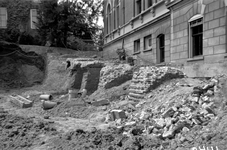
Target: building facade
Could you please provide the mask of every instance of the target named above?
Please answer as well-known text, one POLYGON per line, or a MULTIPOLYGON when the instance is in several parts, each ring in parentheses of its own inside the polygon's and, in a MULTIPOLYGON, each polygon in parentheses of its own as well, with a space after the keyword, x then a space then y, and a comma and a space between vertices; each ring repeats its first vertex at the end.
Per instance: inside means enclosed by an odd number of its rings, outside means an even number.
POLYGON ((210 75, 214 75, 218 73, 225 73, 226 49, 226 12, 227 0, 104 0, 104 53, 104 57, 109 58, 117 58, 118 56, 116 51, 120 49, 124 50, 126 54, 126 57, 133 57, 136 61, 137 64, 162 64, 169 63, 181 66, 190 76, 203 76, 207 71, 210 75))
POLYGON ((0 0, 0 31, 3 32, 7 30, 8 31, 12 30, 12 29, 16 30, 16 29, 20 31, 21 32, 26 32, 34 36, 36 27, 34 22, 37 22, 37 10, 40 3, 40 0, 22 0, 24 1, 18 0, 0 0))

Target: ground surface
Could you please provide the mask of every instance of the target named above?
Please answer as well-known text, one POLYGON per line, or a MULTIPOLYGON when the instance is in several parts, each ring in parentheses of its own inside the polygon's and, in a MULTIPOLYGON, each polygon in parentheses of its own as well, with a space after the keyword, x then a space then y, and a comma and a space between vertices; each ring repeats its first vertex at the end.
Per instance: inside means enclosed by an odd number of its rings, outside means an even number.
MULTIPOLYGON (((132 134, 128 137, 124 131, 135 129, 134 131, 141 131, 140 128, 144 128, 145 124, 143 121, 138 121, 138 124, 129 127, 129 129, 125 126, 122 130, 123 123, 111 122, 113 121, 105 122, 105 120, 108 110, 116 108, 121 109, 127 109, 130 102, 123 99, 128 93, 129 81, 119 87, 115 87, 110 89, 97 91, 91 96, 86 98, 86 101, 93 101, 94 99, 107 98, 111 100, 111 105, 97 107, 89 105, 84 105, 82 100, 76 99, 69 101, 66 93, 52 92, 54 99, 52 100, 58 102, 57 106, 49 110, 43 110, 39 95, 44 91, 36 89, 36 87, 5 92, 2 91, 0 95, 0 132, 2 133, 0 139, 0 149, 8 150, 15 149, 43 150, 52 149, 65 149, 63 150, 72 149, 78 150, 87 149, 108 150, 117 149, 127 149, 131 150, 148 149, 184 150, 194 149, 194 150, 205 147, 206 149, 210 148, 222 150, 227 149, 227 124, 226 89, 227 87, 225 79, 221 79, 219 85, 219 90, 212 98, 215 104, 215 117, 207 123, 190 127, 186 133, 181 132, 170 138, 163 138, 159 136, 154 136, 154 134, 132 134), (29 96, 29 99, 34 101, 33 107, 25 109, 18 108, 8 101, 11 94, 19 94, 25 97, 29 96)), ((132 114, 140 114, 144 110, 150 109, 155 110, 161 110, 153 117, 159 117, 158 113, 162 112, 162 108, 167 108, 177 104, 181 104, 183 100, 188 99, 195 86, 199 86, 209 82, 204 79, 196 79, 184 78, 170 80, 165 82, 158 87, 147 94, 149 98, 139 106, 132 103, 135 109, 132 114)), ((161 129, 157 132, 162 132, 161 129)))

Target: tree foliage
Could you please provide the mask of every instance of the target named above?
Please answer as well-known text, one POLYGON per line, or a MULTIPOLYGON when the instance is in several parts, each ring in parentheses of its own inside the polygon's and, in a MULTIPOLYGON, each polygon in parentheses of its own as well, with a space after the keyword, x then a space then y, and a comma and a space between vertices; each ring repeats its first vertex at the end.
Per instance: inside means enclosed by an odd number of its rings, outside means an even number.
POLYGON ((98 18, 101 14, 102 8, 102 0, 64 0, 59 2, 58 0, 50 0, 46 1, 43 1, 40 6, 38 13, 38 21, 37 26, 38 32, 44 44, 49 40, 54 46, 69 47, 68 38, 73 36, 76 38, 82 38, 80 39, 89 38, 93 38, 100 29, 100 28, 97 24, 98 18))

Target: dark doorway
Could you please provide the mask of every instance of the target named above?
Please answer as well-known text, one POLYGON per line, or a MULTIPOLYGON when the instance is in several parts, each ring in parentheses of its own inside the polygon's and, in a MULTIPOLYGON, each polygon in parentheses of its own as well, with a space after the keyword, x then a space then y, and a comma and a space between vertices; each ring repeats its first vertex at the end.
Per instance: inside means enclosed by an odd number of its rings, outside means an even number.
POLYGON ((160 34, 157 38, 157 63, 160 63, 165 62, 165 38, 164 34, 160 34))

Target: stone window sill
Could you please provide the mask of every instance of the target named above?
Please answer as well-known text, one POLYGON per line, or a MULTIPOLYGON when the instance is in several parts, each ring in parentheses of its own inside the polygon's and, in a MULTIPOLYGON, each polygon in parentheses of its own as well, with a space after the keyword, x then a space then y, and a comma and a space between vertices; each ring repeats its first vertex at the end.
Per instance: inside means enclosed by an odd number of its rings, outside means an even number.
POLYGON ((143 52, 147 52, 152 51, 152 48, 147 49, 143 50, 143 52))
POLYGON ((136 52, 134 52, 133 55, 141 54, 140 53, 140 51, 136 52))
POLYGON ((197 57, 189 58, 188 57, 187 62, 195 61, 204 60, 204 56, 195 56, 197 57))

